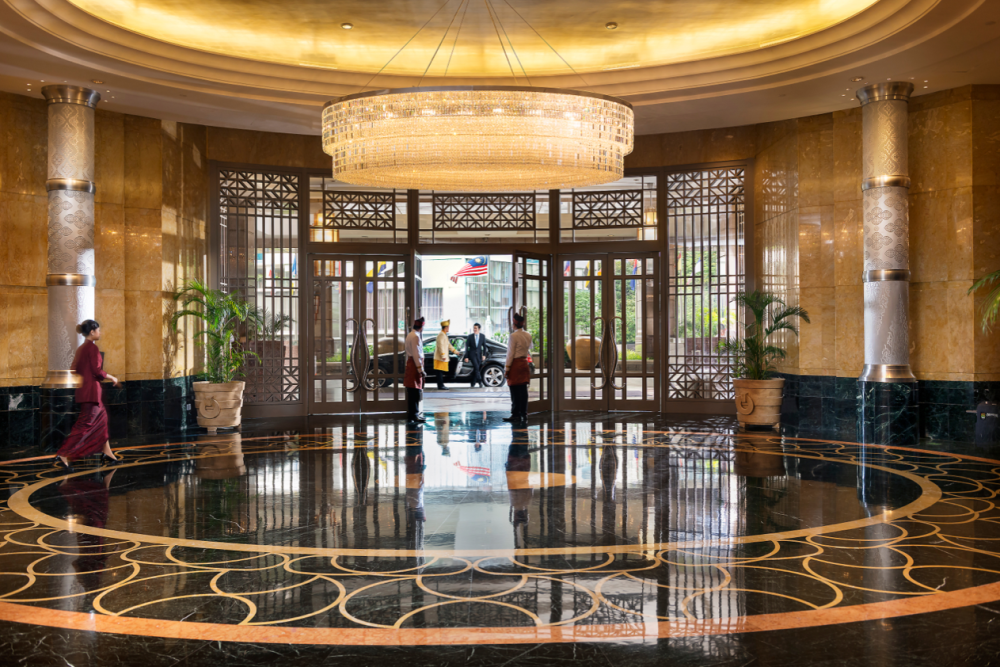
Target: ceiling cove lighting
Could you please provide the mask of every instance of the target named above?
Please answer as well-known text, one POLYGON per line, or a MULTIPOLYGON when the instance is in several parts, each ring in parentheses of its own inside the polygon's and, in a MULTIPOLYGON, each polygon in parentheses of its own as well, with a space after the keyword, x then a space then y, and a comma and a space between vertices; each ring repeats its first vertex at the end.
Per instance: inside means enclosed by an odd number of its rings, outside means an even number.
POLYGON ((333 175, 337 180, 354 185, 389 188, 492 192, 581 187, 622 179, 624 158, 633 150, 634 116, 631 104, 612 97, 571 90, 512 86, 452 86, 386 90, 356 94, 328 103, 323 110, 323 150, 333 157, 333 175))

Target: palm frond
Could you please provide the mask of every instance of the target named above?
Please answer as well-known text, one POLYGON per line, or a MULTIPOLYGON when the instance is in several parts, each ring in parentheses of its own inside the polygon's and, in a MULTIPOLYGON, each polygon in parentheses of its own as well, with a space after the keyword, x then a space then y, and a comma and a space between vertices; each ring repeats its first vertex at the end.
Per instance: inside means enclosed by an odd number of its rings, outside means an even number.
MULTIPOLYGON (((1000 314, 1000 284, 997 284, 986 296, 981 309, 981 325, 983 333, 989 333, 1000 314)), ((1000 269, 983 277, 976 281, 969 289, 967 293, 970 294, 982 288, 987 287, 996 282, 1000 283, 1000 269)))

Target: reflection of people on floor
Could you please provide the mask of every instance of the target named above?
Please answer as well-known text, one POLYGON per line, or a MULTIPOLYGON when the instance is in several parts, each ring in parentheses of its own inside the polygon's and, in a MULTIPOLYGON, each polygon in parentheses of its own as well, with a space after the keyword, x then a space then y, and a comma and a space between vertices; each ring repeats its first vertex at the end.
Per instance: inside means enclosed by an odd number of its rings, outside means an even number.
POLYGON ((486 352, 485 337, 479 333, 481 328, 479 323, 473 324, 473 333, 468 336, 466 340, 465 353, 465 361, 469 361, 472 366, 471 388, 484 386, 481 374, 481 365, 486 359, 486 352))
POLYGON ((423 501, 425 460, 422 445, 407 445, 405 450, 404 461, 406 476, 406 536, 408 548, 413 549, 421 549, 423 545, 423 530, 426 519, 423 501))
POLYGON ((421 332, 425 321, 423 317, 419 317, 414 321, 411 332, 407 335, 404 346, 406 355, 404 385, 406 389, 407 407, 407 422, 415 424, 422 423, 426 421, 420 411, 421 395, 425 379, 424 358, 421 332))
POLYGON ((437 374, 437 389, 442 390, 448 389, 444 384, 444 374, 448 372, 449 368, 449 352, 457 355, 458 351, 450 344, 448 333, 450 326, 450 320, 441 321, 441 330, 437 336, 434 357, 434 367, 437 374))
POLYGON ((529 482, 531 463, 529 448, 526 442, 520 442, 516 439, 509 447, 507 463, 505 467, 510 503, 510 511, 509 518, 514 530, 515 548, 525 548, 527 543, 527 533, 530 516, 529 509, 532 500, 533 492, 529 482))
POLYGON ((525 317, 520 314, 515 314, 513 318, 514 330, 510 335, 505 366, 505 372, 507 384, 510 390, 511 402, 511 416, 503 419, 516 425, 526 425, 527 416, 528 388, 530 380, 530 370, 528 360, 532 343, 531 335, 525 330, 525 317))
MULTIPOLYGON (((73 519, 78 523, 91 528, 104 528, 107 522, 109 507, 109 490, 112 479, 117 470, 111 469, 100 482, 92 478, 70 478, 60 484, 58 489, 66 501, 73 519)), ((108 555, 104 548, 104 538, 78 531, 76 535, 79 548, 79 553, 73 563, 84 589, 92 590, 100 587, 100 573, 104 568, 108 555)))
POLYGON ((434 416, 434 423, 437 439, 437 444, 441 447, 443 456, 450 457, 450 434, 449 430, 450 420, 450 413, 446 412, 437 412, 434 416))
POLYGON ((100 381, 106 379, 119 386, 118 379, 103 371, 103 361, 96 343, 101 337, 100 324, 93 320, 86 320, 77 327, 77 332, 85 337, 84 343, 77 349, 71 367, 81 378, 81 383, 75 393, 75 401, 81 405, 81 413, 66 441, 58 451, 56 461, 65 470, 71 470, 71 461, 102 451, 102 463, 117 463, 117 458, 111 450, 109 442, 108 417, 103 404, 100 381))

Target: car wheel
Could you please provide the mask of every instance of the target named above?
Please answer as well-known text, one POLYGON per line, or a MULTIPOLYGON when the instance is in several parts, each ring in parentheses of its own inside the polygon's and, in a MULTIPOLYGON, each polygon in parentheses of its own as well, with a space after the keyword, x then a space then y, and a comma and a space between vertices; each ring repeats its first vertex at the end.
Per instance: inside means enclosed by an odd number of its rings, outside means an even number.
MULTIPOLYGON (((391 378, 383 377, 379 377, 378 382, 379 388, 384 388, 392 385, 393 381, 391 378)), ((374 390, 375 386, 375 382, 371 377, 366 377, 365 382, 365 388, 369 390, 374 390)))
POLYGON ((495 365, 490 365, 482 371, 483 383, 488 387, 499 387, 503 385, 505 380, 504 371, 502 367, 495 365))

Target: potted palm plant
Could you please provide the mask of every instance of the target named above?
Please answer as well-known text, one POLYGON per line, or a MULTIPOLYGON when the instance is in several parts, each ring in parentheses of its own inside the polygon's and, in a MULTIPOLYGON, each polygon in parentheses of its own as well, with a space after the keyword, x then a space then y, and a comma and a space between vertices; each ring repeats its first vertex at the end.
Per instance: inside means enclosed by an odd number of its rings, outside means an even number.
POLYGON ((262 400, 265 394, 281 394, 281 374, 266 374, 264 360, 272 360, 279 361, 284 358, 286 349, 282 336, 284 329, 295 322, 289 315, 271 313, 267 308, 256 310, 254 316, 247 323, 247 347, 256 354, 248 360, 248 369, 246 376, 250 401, 262 400))
POLYGON ((985 300, 982 305, 981 325, 984 333, 988 333, 1000 314, 1000 270, 999 270, 984 276, 975 282, 968 291, 968 294, 993 284, 997 283, 987 295, 985 300))
POLYGON ((732 374, 738 419, 741 427, 749 425, 765 425, 769 427, 779 425, 784 378, 773 378, 776 371, 774 361, 785 358, 787 353, 781 346, 773 344, 771 337, 782 331, 788 331, 797 336, 798 331, 793 322, 795 317, 810 323, 807 312, 799 306, 787 306, 777 295, 756 290, 752 292, 740 292, 735 299, 737 304, 743 306, 754 318, 745 325, 743 335, 718 342, 718 350, 729 355, 733 362, 732 374))
POLYGON ((217 289, 211 289, 198 280, 190 280, 173 298, 181 304, 181 309, 172 315, 171 324, 176 332, 181 318, 190 317, 202 322, 204 327, 193 336, 206 350, 206 370, 207 380, 193 383, 198 424, 214 434, 218 428, 237 427, 241 424, 241 411, 245 384, 242 380, 247 359, 258 358, 255 352, 243 348, 237 339, 240 326, 260 326, 259 315, 252 306, 240 298, 217 289))

